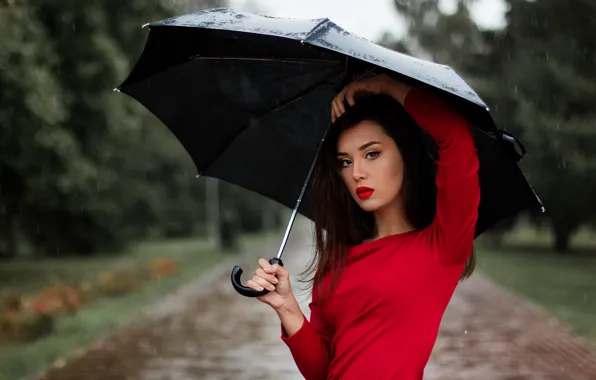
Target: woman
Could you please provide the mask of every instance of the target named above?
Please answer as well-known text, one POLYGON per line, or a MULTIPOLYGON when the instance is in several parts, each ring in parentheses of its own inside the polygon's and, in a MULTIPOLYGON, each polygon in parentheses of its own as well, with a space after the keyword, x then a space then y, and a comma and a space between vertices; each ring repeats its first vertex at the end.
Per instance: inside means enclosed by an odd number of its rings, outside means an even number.
POLYGON ((318 159, 313 185, 317 253, 310 322, 303 315, 291 290, 288 270, 259 259, 260 267, 247 285, 256 290, 268 289, 272 292, 258 299, 277 311, 282 327, 282 339, 288 346, 300 371, 306 379, 391 379, 420 380, 436 339, 443 314, 460 279, 469 276, 473 270, 472 248, 480 194, 478 179, 478 159, 470 127, 463 118, 432 95, 383 75, 350 83, 332 102, 332 126, 318 159), (439 149, 436 164, 423 141, 429 135, 439 149), (344 99, 351 105, 346 112, 344 99))

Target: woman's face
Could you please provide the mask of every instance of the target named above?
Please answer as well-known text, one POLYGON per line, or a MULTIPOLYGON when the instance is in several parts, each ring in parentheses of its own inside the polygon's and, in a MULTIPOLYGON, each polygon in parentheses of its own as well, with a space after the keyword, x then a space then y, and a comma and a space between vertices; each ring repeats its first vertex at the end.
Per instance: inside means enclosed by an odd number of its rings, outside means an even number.
POLYGON ((343 131, 338 138, 337 154, 342 178, 353 198, 363 210, 373 212, 391 204, 399 203, 404 175, 404 165, 402 157, 394 141, 379 124, 371 121, 363 121, 353 127, 343 131))

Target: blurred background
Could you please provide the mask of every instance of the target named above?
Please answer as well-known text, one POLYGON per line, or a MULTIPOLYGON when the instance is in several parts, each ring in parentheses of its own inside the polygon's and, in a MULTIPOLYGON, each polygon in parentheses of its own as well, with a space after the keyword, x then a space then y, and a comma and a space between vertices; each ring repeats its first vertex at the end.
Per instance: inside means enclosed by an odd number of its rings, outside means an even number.
POLYGON ((480 271, 509 290, 543 307, 550 315, 570 325, 574 335, 596 348, 596 235, 592 229, 596 214, 596 3, 592 0, 370 0, 366 1, 317 0, 89 0, 0 0, 0 379, 17 379, 52 366, 65 367, 65 357, 136 318, 134 310, 165 296, 231 256, 279 240, 290 211, 257 195, 221 181, 197 177, 192 161, 168 129, 131 98, 111 91, 124 80, 142 51, 148 33, 142 24, 206 8, 229 7, 254 13, 297 18, 328 17, 343 28, 396 51, 450 65, 470 83, 490 107, 498 126, 520 137, 529 152, 520 165, 548 210, 545 214, 523 214, 494 228, 478 242, 480 271))

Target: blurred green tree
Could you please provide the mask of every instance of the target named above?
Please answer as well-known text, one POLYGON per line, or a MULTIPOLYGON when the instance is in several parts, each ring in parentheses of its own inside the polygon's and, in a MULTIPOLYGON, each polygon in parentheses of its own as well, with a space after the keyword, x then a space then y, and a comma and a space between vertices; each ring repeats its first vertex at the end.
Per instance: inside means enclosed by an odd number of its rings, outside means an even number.
POLYGON ((28 9, 16 3, 2 2, 0 6, 0 194, 0 242, 4 242, 0 248, 0 256, 13 256, 18 252, 19 226, 31 204, 55 206, 61 194, 74 193, 86 186, 92 171, 87 161, 82 158, 75 137, 63 124, 67 116, 67 111, 64 106, 64 96, 52 67, 59 60, 51 47, 42 25, 28 9))
MULTIPOLYGON (((124 2, 59 2, 48 0, 0 0, 0 147, 0 255, 15 255, 18 251, 17 243, 21 237, 40 251, 49 254, 88 254, 122 247, 128 241, 149 236, 187 236, 198 231, 203 231, 205 192, 190 158, 179 142, 165 126, 134 100, 113 93, 112 89, 123 80, 141 54, 148 31, 140 27, 145 23, 208 7, 225 6, 224 0, 203 0, 199 2, 187 0, 132 0, 124 2)), ((259 197, 245 206, 227 197, 244 197, 226 190, 232 185, 222 183, 222 203, 236 205, 242 219, 250 219, 249 212, 260 218, 259 197)), ((259 229, 254 222, 244 222, 247 230, 259 229)))

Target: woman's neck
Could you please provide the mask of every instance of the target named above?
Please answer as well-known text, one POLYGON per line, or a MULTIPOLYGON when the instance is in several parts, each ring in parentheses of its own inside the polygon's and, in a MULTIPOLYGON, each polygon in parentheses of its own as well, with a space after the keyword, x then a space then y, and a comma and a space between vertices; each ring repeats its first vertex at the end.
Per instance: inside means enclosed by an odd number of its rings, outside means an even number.
POLYGON ((374 212, 375 222, 375 231, 373 239, 378 239, 386 236, 408 232, 414 230, 414 227, 408 222, 405 211, 405 208, 402 203, 396 201, 374 212))

